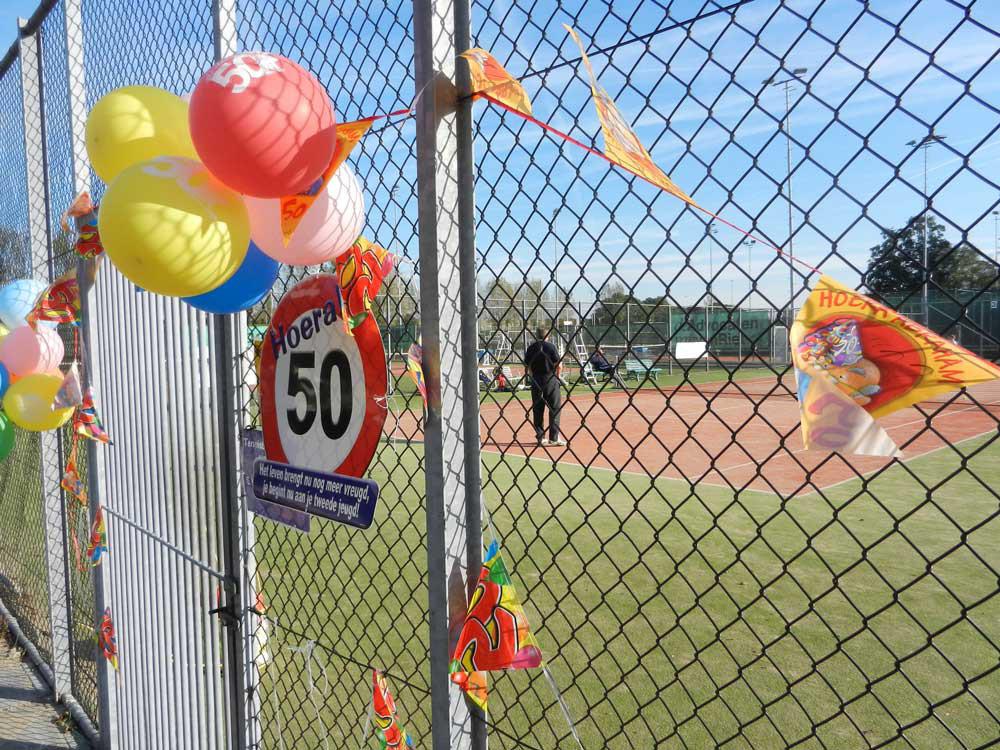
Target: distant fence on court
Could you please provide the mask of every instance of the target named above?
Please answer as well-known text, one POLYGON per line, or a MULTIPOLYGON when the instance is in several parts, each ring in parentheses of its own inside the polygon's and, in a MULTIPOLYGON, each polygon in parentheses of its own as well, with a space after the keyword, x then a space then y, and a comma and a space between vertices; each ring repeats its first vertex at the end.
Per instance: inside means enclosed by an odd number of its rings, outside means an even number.
POLYGON ((939 396, 900 415, 903 458, 872 460, 802 449, 786 333, 815 278, 810 264, 861 288, 872 250, 902 226, 916 239, 887 257, 912 288, 882 300, 986 358, 1000 354, 995 244, 1000 185, 989 161, 1000 111, 991 96, 1000 44, 993 2, 916 0, 896 4, 777 0, 593 3, 576 0, 400 0, 359 4, 272 0, 44 0, 0 66, 0 279, 52 280, 74 262, 58 218, 81 189, 103 196, 84 149, 85 114, 110 89, 140 83, 187 94, 214 60, 238 50, 274 50, 310 68, 327 88, 343 122, 416 106, 415 114, 378 121, 349 159, 365 190, 368 236, 399 257, 374 306, 390 365, 385 431, 369 473, 382 489, 374 526, 362 532, 314 517, 309 534, 252 514, 243 480, 246 431, 260 428, 258 355, 274 305, 314 269, 284 268, 269 296, 247 315, 214 317, 137 289, 105 262, 86 298, 81 344, 113 446, 89 446, 77 458, 91 497, 85 512, 59 488, 71 435, 19 433, 16 449, 0 467, 0 601, 49 681, 99 747, 282 750, 366 746, 373 666, 385 671, 416 747, 616 750, 628 748, 984 748, 998 743, 999 405, 995 387, 939 396), (584 34, 597 74, 658 164, 701 205, 764 241, 755 240, 514 116, 472 99, 460 52, 475 45, 491 50, 532 96, 535 115, 599 149, 602 142, 578 52, 563 36, 562 21, 584 34), (448 678, 454 623, 465 614, 469 579, 496 533, 549 669, 490 673, 488 715, 469 705, 448 678), (499 390, 479 365, 519 370, 536 327, 553 329, 567 369, 561 393, 564 447, 539 444, 523 380, 499 390), (97 570, 75 564, 74 546, 100 506, 109 526, 110 558, 97 570), (95 649, 94 632, 107 606, 116 621, 122 669, 115 674, 95 649), (429 400, 426 410, 400 360, 413 342, 423 343, 429 400), (623 379, 588 377, 580 362, 602 346, 623 379), (961 292, 940 287, 937 265, 960 256, 961 292), (676 344, 705 341, 696 361, 678 361, 676 344), (439 72, 456 84, 425 97, 439 72), (927 213, 944 228, 928 240, 927 213))

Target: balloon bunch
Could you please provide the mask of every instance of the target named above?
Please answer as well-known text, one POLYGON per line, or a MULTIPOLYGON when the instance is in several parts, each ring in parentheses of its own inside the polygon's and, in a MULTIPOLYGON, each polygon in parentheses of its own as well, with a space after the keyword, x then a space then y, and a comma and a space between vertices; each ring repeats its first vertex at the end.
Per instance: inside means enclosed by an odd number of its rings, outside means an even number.
POLYGON ((285 57, 253 52, 234 55, 217 63, 202 76, 188 101, 167 91, 140 85, 117 89, 104 96, 91 110, 86 127, 86 146, 95 172, 109 185, 99 210, 98 227, 106 254, 126 277, 143 290, 182 298, 196 308, 215 313, 231 313, 250 308, 267 294, 277 277, 280 264, 313 265, 329 261, 348 251, 360 234, 364 220, 364 199, 356 176, 336 155, 338 145, 336 121, 329 95, 313 75, 285 57))
POLYGON ((38 299, 49 287, 44 283, 29 278, 12 282, 0 288, 0 426, 0 460, 4 460, 13 448, 15 440, 14 426, 31 431, 42 431, 56 429, 65 423, 73 413, 73 407, 53 408, 55 398, 63 383, 64 377, 59 367, 64 355, 64 345, 56 329, 50 324, 29 325, 28 321, 38 299))

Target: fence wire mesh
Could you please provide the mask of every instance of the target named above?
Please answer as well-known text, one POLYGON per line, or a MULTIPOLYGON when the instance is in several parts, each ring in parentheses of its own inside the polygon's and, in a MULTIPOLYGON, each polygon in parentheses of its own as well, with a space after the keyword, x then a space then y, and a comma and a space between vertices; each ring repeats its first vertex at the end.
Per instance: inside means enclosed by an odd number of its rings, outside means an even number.
MULTIPOLYGON (((0 466, 0 597, 45 659, 51 660, 51 627, 49 617, 49 595, 45 556, 45 536, 40 478, 40 447, 37 435, 20 433, 10 456, 0 466)), ((15 58, 0 78, 0 186, 9 198, 0 209, 0 276, 3 283, 31 277, 32 263, 26 186, 27 182, 20 60, 15 58)))
MULTIPOLYGON (((474 116, 483 492, 536 636, 586 748, 664 747, 983 748, 1000 743, 1000 524, 997 432, 1000 388, 981 387, 918 405, 888 423, 905 459, 859 459, 802 451, 787 345, 788 327, 820 267, 990 359, 1000 352, 998 189, 991 149, 997 144, 1000 7, 985 0, 905 0, 878 4, 829 0, 700 0, 598 4, 557 0, 477 0, 471 4, 473 44, 490 49, 532 95, 536 117, 599 147, 598 128, 578 53, 558 25, 569 22, 585 36, 597 74, 661 167, 702 205, 765 240, 758 243, 509 114, 479 102, 474 116), (552 330, 564 363, 560 416, 566 447, 537 444, 522 362, 538 326, 552 330), (607 379, 590 364, 598 345, 615 368, 607 379), (683 357, 677 346, 705 341, 705 356, 683 357), (765 241, 805 262, 791 267, 765 241)), ((403 258, 375 304, 391 374, 386 425, 370 474, 383 487, 379 523, 366 535, 318 522, 310 535, 258 518, 244 550, 260 595, 250 620, 258 650, 247 705, 259 748, 340 747, 361 743, 373 665, 388 673, 406 726, 422 746, 431 738, 422 403, 405 371, 403 355, 420 333, 417 192, 415 121, 404 117, 378 122, 349 160, 364 188, 368 236, 403 258)), ((277 51, 316 73, 344 121, 409 107, 415 98, 411 3, 316 3, 293 0, 236 0, 238 47, 277 51)), ((212 1, 83 0, 88 105, 115 87, 142 82, 186 94, 212 61, 212 1)), ((0 595, 48 660, 51 644, 37 441, 20 432, 16 450, 0 467, 0 595)), ((40 30, 51 275, 71 262, 57 219, 74 194, 63 4, 55 3, 40 30)), ((20 62, 15 58, 0 79, 0 272, 4 281, 32 275, 20 62)), ((501 748, 575 747, 551 686, 539 673, 518 670, 490 679, 490 743, 501 748)), ((243 428, 260 427, 257 364, 270 313, 288 288, 323 269, 284 269, 267 300, 249 312, 242 355, 243 428)), ((74 694, 95 717, 98 701, 90 625, 92 574, 70 570, 74 694)))
MULTIPOLYGON (((914 461, 870 462, 802 454, 796 407, 793 396, 786 357, 769 357, 775 330, 786 341, 789 309, 800 303, 812 279, 765 248, 626 174, 608 168, 507 113, 483 109, 476 117, 479 282, 537 300, 596 297, 604 308, 600 325, 564 314, 550 317, 568 366, 603 342, 647 376, 636 390, 567 376, 561 413, 566 448, 535 448, 524 400, 490 392, 483 402, 485 493, 512 557, 543 647, 588 747, 984 747, 997 741, 997 590, 996 392, 988 389, 916 408, 897 432, 914 461), (685 363, 672 360, 683 331, 707 342, 708 359, 685 363), (777 311, 751 330, 739 320, 761 306, 777 311), (678 315, 679 325, 654 324, 653 307, 678 315)), ((996 8, 984 3, 925 0, 887 4, 776 1, 609 4, 474 1, 473 36, 526 85, 538 117, 597 145, 597 125, 576 49, 556 26, 568 22, 588 38, 597 75, 664 170, 703 206, 831 274, 851 280, 913 314, 925 271, 938 304, 929 324, 949 337, 961 323, 963 344, 995 356, 997 311, 985 321, 978 302, 997 288, 990 212, 997 208, 997 186, 987 151, 995 142, 998 108, 987 77, 997 64, 996 8), (867 249, 890 237, 913 273, 896 289, 868 269, 867 249), (942 225, 943 245, 927 268, 900 236, 920 230, 925 210, 942 225), (952 137, 935 145, 929 189, 923 189, 920 149, 905 142, 938 131, 952 137), (939 272, 959 256, 975 268, 975 293, 959 293, 961 280, 939 272)), ((503 747, 572 746, 547 681, 521 671, 498 678, 490 712, 513 739, 503 747)), ((531 331, 513 330, 508 338, 534 340, 531 331)))
MULTIPOLYGON (((384 435, 368 474, 380 483, 387 513, 369 534, 315 521, 310 536, 267 521, 257 521, 254 549, 259 590, 265 612, 257 627, 267 643, 256 694, 261 747, 342 747, 360 744, 371 694, 371 667, 385 671, 393 687, 407 727, 415 737, 431 737, 427 648, 426 524, 423 509, 423 453, 419 423, 401 356, 410 343, 399 334, 418 325, 417 272, 415 125, 410 117, 378 121, 348 162, 364 188, 366 219, 363 234, 401 257, 386 293, 377 300, 377 314, 390 358, 390 389, 384 435)), ((414 99, 412 9, 410 1, 362 5, 293 3, 259 0, 237 3, 237 32, 241 48, 272 50, 304 64, 327 87, 340 122, 407 108, 414 99)), ((286 291, 314 271, 333 272, 330 264, 318 269, 284 268, 269 298, 249 315, 250 341, 245 342, 243 386, 249 401, 244 427, 259 427, 256 361, 271 311, 286 291)))

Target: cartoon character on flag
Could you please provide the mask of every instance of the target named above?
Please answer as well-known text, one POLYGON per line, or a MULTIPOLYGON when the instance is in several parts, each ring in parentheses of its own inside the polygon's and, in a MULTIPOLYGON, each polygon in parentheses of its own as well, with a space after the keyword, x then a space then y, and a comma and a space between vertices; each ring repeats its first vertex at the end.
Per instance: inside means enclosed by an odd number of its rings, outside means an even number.
POLYGON ((347 324, 349 332, 362 323, 371 310, 373 301, 380 289, 385 276, 392 270, 394 258, 383 248, 360 236, 351 248, 336 259, 336 273, 342 294, 343 310, 343 318, 347 324))
POLYGON ((480 48, 472 48, 458 55, 468 62, 474 99, 479 94, 486 94, 525 115, 532 115, 532 107, 529 97, 522 86, 487 50, 480 48))
POLYGON ((110 606, 104 610, 98 634, 98 643, 102 654, 116 671, 119 669, 117 642, 110 606))
POLYGON ((108 549, 107 540, 107 531, 103 515, 102 509, 98 507, 91 530, 90 539, 86 554, 93 567, 100 565, 102 554, 107 553, 108 549))
POLYGON ((423 350, 421 344, 415 343, 408 348, 406 359, 407 371, 414 381, 423 401, 425 408, 427 404, 427 390, 422 367, 423 357, 423 350))
POLYGON ((81 308, 79 287, 75 268, 62 276, 49 286, 40 297, 26 319, 28 324, 33 328, 37 328, 37 323, 41 321, 59 324, 75 324, 79 321, 81 308))
POLYGON ((400 724, 397 713, 396 703, 383 674, 377 670, 373 669, 372 674, 373 688, 372 711, 374 718, 374 722, 381 734, 379 735, 380 747, 384 750, 397 750, 401 748, 414 746, 413 739, 400 724))
POLYGON ((83 399, 74 416, 73 429, 75 434, 107 444, 112 443, 102 424, 95 407, 92 387, 88 388, 84 394, 83 399))
POLYGON ((499 544, 495 539, 489 547, 480 572, 478 583, 471 597, 465 622, 457 642, 450 667, 451 678, 485 711, 486 707, 486 687, 485 672, 497 670, 528 669, 543 666, 542 655, 532 633, 500 551, 499 544))
POLYGON ((336 139, 334 152, 331 161, 320 177, 304 191, 295 195, 285 196, 280 199, 280 212, 283 241, 286 246, 305 214, 326 187, 334 174, 378 118, 373 117, 357 121, 341 123, 336 126, 336 139))
POLYGON ((790 332, 805 448, 866 455, 899 456, 898 448, 876 419, 933 397, 1000 377, 1000 369, 887 307, 823 275, 798 314, 790 332))
POLYGON ((564 24, 565 28, 579 47, 584 65, 589 76, 594 103, 602 128, 605 145, 605 154, 609 159, 627 170, 690 204, 695 205, 694 200, 683 191, 656 165, 636 134, 625 121, 608 92, 599 84, 581 39, 573 28, 564 24))

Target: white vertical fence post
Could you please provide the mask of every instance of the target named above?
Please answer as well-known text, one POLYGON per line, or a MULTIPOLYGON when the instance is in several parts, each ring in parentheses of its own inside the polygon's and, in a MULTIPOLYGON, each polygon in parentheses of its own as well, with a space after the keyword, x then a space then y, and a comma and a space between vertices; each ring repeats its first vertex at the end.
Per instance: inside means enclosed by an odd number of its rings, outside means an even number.
MULTIPOLYGON (((60 478, 61 459, 58 434, 55 430, 40 433, 40 480, 45 534, 45 556, 48 584, 51 639, 51 668, 53 680, 52 688, 57 699, 71 694, 69 608, 69 590, 67 562, 67 538, 60 478)), ((20 46, 29 226, 30 233, 32 277, 48 282, 52 280, 47 199, 45 142, 44 136, 40 48, 37 28, 28 32, 25 21, 19 20, 20 46)))
MULTIPOLYGON (((225 620, 227 678, 229 682, 229 711, 232 732, 231 741, 234 748, 256 747, 256 722, 259 712, 248 700, 257 693, 246 689, 254 680, 257 616, 246 613, 255 607, 255 567, 253 563, 253 524, 240 500, 241 424, 242 409, 250 402, 246 391, 242 353, 248 339, 246 312, 233 315, 212 315, 215 337, 215 388, 218 398, 219 442, 222 498, 221 504, 225 606, 234 619, 225 620)), ((238 52, 236 0, 213 0, 213 32, 215 61, 220 60, 238 52)))
MULTIPOLYGON (((478 394, 476 348, 476 309, 471 100, 457 101, 462 89, 455 86, 456 54, 469 46, 469 0, 413 0, 415 87, 419 95, 416 117, 419 240, 421 285, 421 322, 429 403, 425 427, 425 468, 428 545, 432 746, 436 750, 486 747, 485 727, 448 676, 449 658, 465 617, 469 572, 477 572, 482 554, 481 528, 478 394)), ((468 92, 467 71, 462 70, 458 83, 468 92)))
MULTIPOLYGON (((70 134, 74 193, 90 191, 90 164, 85 145, 85 126, 88 108, 84 53, 82 0, 64 0, 64 15, 67 64, 70 134)), ((98 699, 98 721, 101 750, 110 750, 118 747, 115 729, 117 718, 116 694, 112 686, 114 678, 111 667, 105 659, 98 657, 96 664, 98 699)), ((94 339, 94 322, 90 313, 93 301, 90 284, 86 282, 95 272, 95 262, 81 260, 78 265, 78 276, 80 280, 82 315, 81 329, 82 353, 86 363, 82 373, 84 387, 90 387, 96 380, 97 359, 93 354, 96 343, 94 339)), ((104 447, 93 441, 86 440, 88 493, 92 520, 105 497, 105 464, 104 447)), ((109 585, 110 565, 101 565, 93 570, 95 605, 93 624, 98 629, 105 608, 108 604, 106 594, 109 585)))

